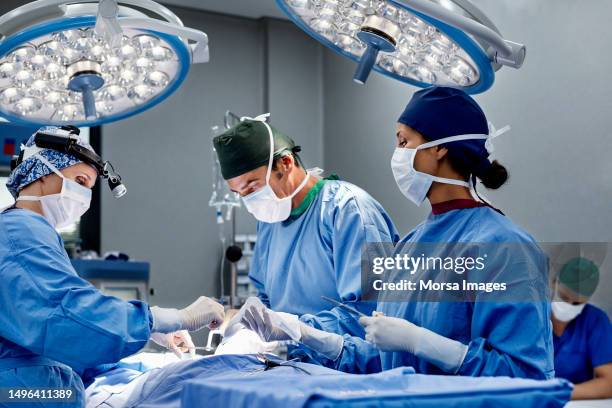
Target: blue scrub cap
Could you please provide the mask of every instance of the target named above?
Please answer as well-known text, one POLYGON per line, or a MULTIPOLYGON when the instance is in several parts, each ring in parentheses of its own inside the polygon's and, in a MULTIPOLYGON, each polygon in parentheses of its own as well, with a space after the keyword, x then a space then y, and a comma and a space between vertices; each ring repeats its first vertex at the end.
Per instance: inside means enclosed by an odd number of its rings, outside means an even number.
MULTIPOLYGON (((416 92, 397 121, 419 132, 429 141, 433 141, 447 137, 468 134, 489 134, 489 126, 486 116, 475 100, 463 91, 459 89, 446 87, 431 87, 416 92)), ((464 167, 472 169, 474 175, 479 176, 488 170, 491 165, 489 154, 485 145, 486 140, 467 140, 451 142, 443 145, 449 150, 449 155, 463 163, 464 167)))
MULTIPOLYGON (((5 186, 16 200, 19 193, 24 187, 53 172, 50 168, 34 155, 25 160, 11 172, 5 186)), ((59 170, 69 167, 82 162, 82 161, 71 155, 50 149, 42 149, 38 153, 46 159, 59 170)), ((26 148, 35 146, 34 139, 35 134, 30 137, 25 146, 26 148)), ((92 151, 94 151, 90 144, 79 140, 78 144, 92 151)), ((39 131, 55 128, 49 127, 43 127, 39 131)))

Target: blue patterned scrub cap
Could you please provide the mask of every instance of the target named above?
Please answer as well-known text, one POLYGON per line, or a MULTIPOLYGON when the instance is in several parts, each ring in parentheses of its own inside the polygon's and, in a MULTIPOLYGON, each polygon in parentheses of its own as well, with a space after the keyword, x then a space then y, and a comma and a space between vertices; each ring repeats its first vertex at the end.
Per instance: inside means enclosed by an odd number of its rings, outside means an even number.
MULTIPOLYGON (((51 149, 40 149, 33 155, 26 159, 11 172, 5 186, 16 200, 19 193, 24 187, 53 172, 48 166, 39 159, 37 155, 41 155, 59 170, 61 170, 82 162, 74 156, 51 149)), ((33 134, 22 149, 38 149, 35 144, 35 134, 33 134)), ((90 150, 95 152, 91 145, 83 140, 79 140, 77 144, 90 150)), ((54 127, 42 127, 39 131, 54 129, 54 127)))

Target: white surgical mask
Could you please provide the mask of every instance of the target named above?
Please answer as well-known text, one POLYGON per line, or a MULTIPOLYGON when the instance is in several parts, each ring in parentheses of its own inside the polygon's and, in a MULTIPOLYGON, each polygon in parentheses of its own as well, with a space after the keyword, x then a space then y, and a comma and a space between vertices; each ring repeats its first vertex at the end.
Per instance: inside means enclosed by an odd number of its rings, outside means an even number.
POLYGON ((89 209, 90 205, 92 192, 89 188, 83 186, 72 180, 65 178, 63 174, 45 158, 41 155, 37 155, 40 160, 62 179, 62 187, 60 193, 41 196, 19 196, 16 201, 40 201, 44 217, 54 228, 58 229, 63 228, 75 222, 89 209))
POLYGON ((270 139, 270 154, 266 176, 266 185, 258 190, 242 198, 246 208, 257 220, 267 223, 274 223, 283 221, 287 219, 291 212, 293 197, 301 191, 307 183, 311 173, 307 172, 304 179, 294 192, 286 197, 278 198, 269 184, 272 169, 274 152, 274 142, 272 130, 265 120, 268 115, 262 115, 252 119, 247 117, 246 119, 261 121, 266 127, 268 131, 270 139))
POLYGON ((492 139, 508 131, 511 127, 507 126, 497 131, 489 122, 489 135, 481 134, 470 134, 453 136, 425 143, 420 145, 415 148, 403 148, 397 147, 394 152, 391 162, 391 166, 395 180, 401 192, 411 201, 418 206, 423 203, 432 184, 434 182, 456 185, 470 188, 470 184, 466 181, 439 177, 429 174, 417 171, 414 167, 415 158, 418 151, 451 142, 467 140, 486 140, 486 147, 490 156, 493 152, 492 139))
POLYGON ((584 308, 586 304, 573 305, 568 303, 561 300, 556 296, 551 305, 552 312, 556 318, 560 321, 565 322, 569 322, 576 318, 580 314, 584 308))

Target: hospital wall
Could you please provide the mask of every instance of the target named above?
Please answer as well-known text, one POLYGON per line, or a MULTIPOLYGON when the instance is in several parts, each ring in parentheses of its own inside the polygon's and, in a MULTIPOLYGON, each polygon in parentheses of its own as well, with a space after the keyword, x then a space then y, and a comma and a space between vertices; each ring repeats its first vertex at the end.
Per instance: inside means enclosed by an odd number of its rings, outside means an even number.
MULTIPOLYGON (((575 241, 612 241, 612 120, 612 83, 609 79, 612 60, 609 26, 612 4, 609 0, 578 2, 571 0, 474 0, 497 25, 506 38, 528 44, 527 60, 522 70, 503 68, 498 74, 493 89, 476 97, 490 119, 498 128, 510 124, 513 131, 494 141, 497 159, 509 169, 510 181, 498 191, 485 192, 495 205, 542 242, 575 241)), ((389 163, 394 148, 396 120, 416 88, 373 73, 365 86, 357 86, 351 79, 356 65, 330 51, 324 51, 324 159, 326 168, 363 187, 376 197, 390 213, 400 231, 405 234, 428 214, 429 206, 416 207, 402 196, 395 184, 389 163)), ((612 314, 612 252, 602 267, 602 282, 593 300, 612 314)))
MULTIPOLYGON (((223 124, 224 113, 228 109, 240 115, 254 116, 267 111, 273 111, 272 122, 292 135, 303 145, 305 161, 316 164, 322 162, 322 114, 319 101, 320 91, 321 50, 288 22, 272 20, 253 20, 178 8, 172 8, 187 26, 203 30, 208 34, 210 43, 210 63, 193 66, 186 81, 178 92, 158 106, 138 116, 103 127, 103 153, 120 169, 129 191, 125 198, 117 200, 104 193, 102 209, 102 250, 123 250, 134 258, 151 262, 151 285, 155 292, 150 298, 152 304, 171 307, 182 307, 201 295, 218 296, 219 285, 218 270, 222 251, 213 209, 207 207, 212 191, 212 159, 211 126, 223 124), (292 72, 302 77, 300 83, 292 84, 292 72), (293 109, 294 103, 302 114, 293 109)), ((242 208, 237 215, 237 233, 255 233, 255 223, 242 208)))
MULTIPOLYGON (((428 204, 419 209, 407 201, 397 189, 388 163, 394 148, 394 122, 416 89, 373 73, 365 86, 356 85, 351 80, 355 65, 323 48, 288 22, 271 19, 255 20, 172 7, 187 26, 202 29, 209 34, 211 62, 194 66, 182 88, 163 103, 143 114, 103 127, 103 154, 118 166, 129 190, 128 196, 118 201, 103 193, 102 214, 102 250, 120 250, 152 264, 151 286, 156 290, 150 302, 163 306, 181 307, 200 295, 218 295, 218 263, 222 253, 213 212, 207 205, 212 189, 210 126, 221 125, 227 108, 242 116, 271 111, 273 123, 303 146, 302 156, 308 166, 320 166, 368 190, 388 210, 402 234, 408 232, 429 213, 428 204)), ((612 12, 610 0, 589 0, 588 5, 570 0, 474 0, 498 25, 505 37, 528 44, 528 57, 522 70, 502 68, 491 91, 476 97, 497 127, 511 124, 514 130, 495 141, 497 158, 510 170, 510 182, 499 191, 485 192, 492 201, 540 241, 612 241, 612 219, 610 212, 612 197, 612 128, 609 116, 612 111, 612 83, 608 80, 612 58, 607 21, 612 12)), ((612 253, 602 267, 602 282, 594 300, 612 314, 612 262, 612 253)), ((237 233, 252 233, 256 229, 253 220, 242 208, 237 215, 237 233)), ((0 12, 7 12, 26 1, 7 0, 0 2, 0 12)))

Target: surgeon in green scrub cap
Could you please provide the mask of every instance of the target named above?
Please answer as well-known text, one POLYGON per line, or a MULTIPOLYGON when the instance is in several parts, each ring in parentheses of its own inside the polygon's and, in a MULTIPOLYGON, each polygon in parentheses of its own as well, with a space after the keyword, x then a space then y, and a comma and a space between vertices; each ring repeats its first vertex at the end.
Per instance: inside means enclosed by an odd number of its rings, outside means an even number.
MULTIPOLYGON (((256 245, 249 276, 258 291, 258 301, 263 306, 299 317, 300 332, 304 343, 308 342, 309 326, 335 333, 364 337, 364 331, 356 316, 322 299, 323 296, 345 303, 368 314, 374 310, 375 303, 361 301, 361 249, 368 242, 397 242, 398 236, 392 221, 380 204, 362 189, 335 176, 321 178, 317 172, 306 170, 298 155, 300 148, 292 139, 268 123, 266 114, 255 118, 244 118, 241 123, 213 139, 213 143, 220 162, 222 174, 231 190, 239 194, 247 210, 258 220, 256 245)), ((320 355, 304 352, 302 359, 319 361, 320 355)))
POLYGON ((577 257, 564 264, 559 272, 552 307, 553 338, 555 355, 554 362, 557 377, 565 378, 575 384, 572 399, 597 399, 612 398, 612 327, 609 319, 604 311, 588 303, 597 288, 600 278, 599 267, 589 259, 577 257))

